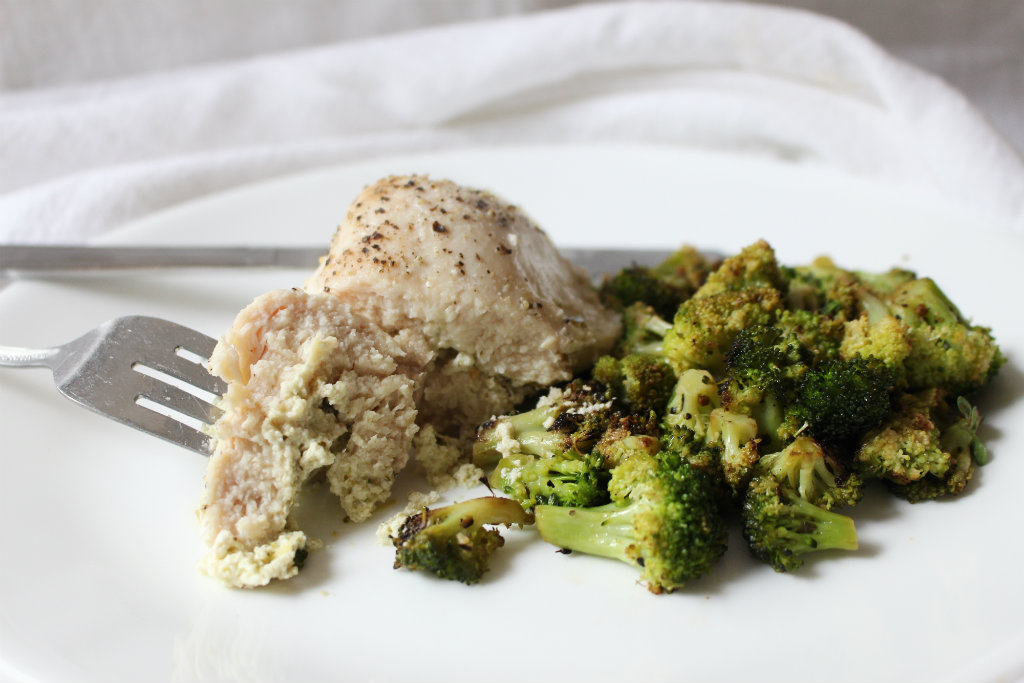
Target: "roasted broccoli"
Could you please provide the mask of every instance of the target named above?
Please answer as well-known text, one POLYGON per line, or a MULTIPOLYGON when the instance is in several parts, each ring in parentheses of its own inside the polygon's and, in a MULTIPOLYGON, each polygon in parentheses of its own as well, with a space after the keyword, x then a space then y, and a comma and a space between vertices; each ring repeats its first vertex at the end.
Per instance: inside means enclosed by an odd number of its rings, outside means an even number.
POLYGON ((785 276, 778 262, 774 250, 767 241, 760 240, 743 248, 740 252, 724 259, 713 271, 708 274, 703 285, 694 293, 695 298, 742 290, 772 289, 784 292, 788 286, 785 276))
POLYGON ((543 539, 560 548, 617 559, 639 567, 643 581, 652 593, 670 592, 707 573, 726 548, 728 531, 726 522, 702 472, 672 452, 663 452, 656 456, 636 456, 628 459, 613 470, 610 489, 615 500, 605 505, 591 508, 571 508, 540 505, 535 508, 537 529, 543 539))
POLYGON ((727 355, 726 370, 720 387, 721 406, 731 411, 751 415, 757 422, 760 436, 772 445, 781 445, 785 440, 779 433, 785 423, 794 398, 797 386, 809 369, 811 355, 799 340, 774 325, 754 325, 743 330, 738 334, 727 355))
POLYGON ((812 504, 769 474, 764 474, 754 478, 749 485, 743 503, 741 514, 744 535, 754 556, 767 563, 779 572, 792 571, 802 566, 806 554, 829 549, 854 550, 859 546, 854 521, 848 517, 812 504))
POLYGON ((652 272, 659 278, 689 292, 686 298, 698 289, 706 280, 708 276, 717 266, 710 258, 691 245, 683 245, 675 251, 662 262, 653 268, 652 272))
POLYGON ((606 469, 610 469, 629 457, 638 453, 655 454, 660 450, 661 425, 658 411, 645 414, 632 413, 615 416, 594 447, 593 452, 602 458, 606 469))
POLYGON ((672 327, 671 322, 657 313, 651 306, 642 302, 636 302, 626 307, 622 312, 623 332, 616 346, 616 356, 623 357, 632 354, 644 354, 664 357, 664 343, 665 337, 672 327))
POLYGON ((719 388, 711 374, 704 370, 691 369, 682 373, 663 417, 662 440, 664 447, 681 455, 689 464, 707 473, 716 488, 725 499, 743 488, 750 469, 758 458, 758 423, 749 415, 723 408, 720 401, 719 388))
POLYGON ((889 296, 889 305, 908 326, 910 341, 910 352, 906 360, 908 390, 939 386, 954 395, 969 394, 978 390, 990 381, 1004 361, 989 328, 971 325, 954 305, 930 278, 914 278, 896 287, 889 296))
POLYGON ((829 509, 837 505, 854 505, 861 499, 863 483, 860 477, 848 470, 839 459, 826 452, 818 442, 808 436, 800 436, 780 451, 762 455, 757 463, 756 471, 769 474, 776 480, 805 500, 817 506, 829 509))
POLYGON ((745 489, 747 483, 759 458, 756 422, 748 416, 716 408, 709 415, 708 428, 703 437, 698 437, 693 430, 685 426, 666 427, 662 435, 662 441, 664 449, 677 453, 691 465, 705 473, 713 493, 725 510, 731 508, 745 489))
POLYGON ((961 493, 973 474, 975 464, 984 464, 988 459, 987 451, 977 435, 980 418, 977 409, 961 396, 955 402, 941 389, 929 389, 901 396, 899 405, 880 427, 867 435, 855 455, 855 464, 864 476, 882 478, 889 482, 894 493, 913 502, 961 493))
POLYGON ((753 325, 765 325, 774 321, 782 303, 782 296, 779 290, 768 288, 750 288, 737 290, 725 290, 705 295, 696 295, 682 304, 675 315, 671 329, 665 335, 660 350, 678 372, 692 368, 706 369, 717 375, 724 370, 727 353, 739 333, 744 329, 753 325))
POLYGON ((894 270, 875 276, 859 272, 855 274, 859 283, 857 294, 859 316, 848 322, 840 350, 843 357, 875 357, 885 362, 894 372, 901 387, 909 391, 938 387, 954 395, 969 395, 986 385, 1005 361, 989 328, 972 325, 932 279, 916 277, 911 271, 894 270))
POLYGON ((609 356, 603 356, 597 360, 591 372, 593 378, 609 388, 614 396, 620 400, 625 409, 640 414, 663 410, 670 397, 677 378, 672 368, 666 360, 658 356, 636 353, 632 353, 620 358, 609 356))
POLYGON ((394 567, 426 571, 442 578, 470 584, 478 582, 488 569, 491 554, 505 543, 498 530, 484 525, 524 525, 533 523, 532 517, 519 503, 511 499, 495 497, 483 497, 468 500, 432 510, 427 508, 407 518, 392 541, 396 549, 394 567))
POLYGON ((711 412, 720 405, 718 387, 711 373, 698 369, 690 369, 681 373, 665 410, 664 421, 667 428, 682 427, 692 430, 697 438, 703 439, 707 433, 711 412))
POLYGON ((807 371, 795 388, 790 418, 806 426, 808 433, 827 446, 838 448, 848 448, 856 443, 868 430, 877 426, 889 412, 895 387, 893 376, 885 364, 872 358, 851 358, 853 359, 827 361, 807 371))
POLYGON ((645 304, 654 310, 663 319, 670 320, 681 302, 690 297, 705 280, 712 267, 707 258, 692 246, 683 246, 658 265, 653 267, 634 265, 625 268, 605 278, 600 287, 599 292, 604 302, 611 307, 622 310, 638 302, 645 304))
MULTIPOLYGON (((473 450, 475 464, 493 468, 488 483, 535 516, 541 538, 561 548, 619 559, 639 567, 642 581, 653 593, 670 592, 705 574, 725 550, 728 519, 737 514, 752 553, 780 572, 798 569, 810 553, 830 549, 854 550, 859 546, 854 522, 835 508, 859 503, 867 479, 881 479, 895 494, 912 502, 960 493, 988 454, 977 433, 982 418, 969 400, 990 381, 1005 361, 989 329, 971 324, 932 281, 900 268, 877 274, 843 269, 824 256, 805 266, 782 267, 768 242, 759 241, 715 265, 687 246, 657 267, 630 267, 604 281, 600 295, 622 315, 623 333, 614 347, 563 388, 553 388, 532 410, 495 418, 480 426, 473 450)), ((496 542, 481 536, 480 546, 496 542)))
POLYGON ((563 453, 548 457, 519 454, 510 455, 501 459, 487 480, 491 486, 519 502, 526 510, 538 504, 581 507, 591 507, 608 502, 607 483, 610 476, 603 457, 596 453, 563 453))
POLYGON ((563 389, 555 389, 539 400, 535 408, 524 412, 493 418, 479 426, 473 446, 473 461, 481 467, 492 467, 501 457, 517 453, 550 456, 567 451, 588 452, 606 429, 615 412, 615 400, 609 389, 599 382, 576 378, 563 389))
POLYGON ((620 310, 639 302, 651 307, 662 318, 671 318, 679 304, 693 293, 692 289, 660 277, 649 267, 635 265, 620 270, 603 281, 599 292, 605 304, 620 310))

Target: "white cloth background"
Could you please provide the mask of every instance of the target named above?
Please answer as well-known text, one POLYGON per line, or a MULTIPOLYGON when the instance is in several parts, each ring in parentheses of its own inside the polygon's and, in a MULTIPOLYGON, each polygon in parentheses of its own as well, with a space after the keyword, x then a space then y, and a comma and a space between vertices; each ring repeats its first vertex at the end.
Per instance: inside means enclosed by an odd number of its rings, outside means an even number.
MULTIPOLYGON (((244 19, 233 2, 0 1, 0 170, 0 241, 84 241, 148 213, 231 186, 328 164, 392 153, 463 145, 619 141, 726 150, 842 169, 852 174, 935 193, 1024 230, 1024 167, 1017 152, 968 99, 941 80, 907 64, 849 25, 818 14, 760 4, 717 2, 480 2, 425 0, 250 2, 244 19)), ((998 30, 1020 29, 1024 12, 988 10, 998 30)), ((907 0, 896 0, 878 13, 880 30, 902 20, 892 12, 911 7, 907 0)), ((993 68, 990 73, 1012 82, 1013 70, 993 68)), ((835 15, 851 10, 851 3, 832 2, 835 15)), ((978 47, 994 68, 1007 63, 978 47)))

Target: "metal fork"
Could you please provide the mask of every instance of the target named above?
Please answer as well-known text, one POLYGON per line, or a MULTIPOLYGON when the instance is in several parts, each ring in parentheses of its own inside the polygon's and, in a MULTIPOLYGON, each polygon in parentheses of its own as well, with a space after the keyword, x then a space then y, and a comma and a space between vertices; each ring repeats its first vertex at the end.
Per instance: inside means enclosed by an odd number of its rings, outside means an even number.
POLYGON ((214 349, 216 340, 176 323, 152 317, 130 316, 113 319, 70 343, 47 349, 34 349, 0 346, 0 367, 50 367, 58 390, 73 401, 122 423, 205 455, 211 454, 211 437, 203 430, 222 413, 213 403, 226 389, 225 383, 208 372, 204 364, 214 349))

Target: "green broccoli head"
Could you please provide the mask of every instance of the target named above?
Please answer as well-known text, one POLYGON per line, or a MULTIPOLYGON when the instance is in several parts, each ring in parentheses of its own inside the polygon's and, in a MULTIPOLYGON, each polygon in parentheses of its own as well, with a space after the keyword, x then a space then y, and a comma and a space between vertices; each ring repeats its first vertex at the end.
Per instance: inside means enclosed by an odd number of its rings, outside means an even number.
POLYGON ((801 435, 780 451, 762 455, 757 464, 757 471, 769 474, 776 480, 803 499, 817 506, 829 509, 836 505, 855 505, 862 496, 863 481, 855 474, 848 472, 839 460, 831 456, 812 438, 801 435))
MULTIPOLYGON (((718 267, 708 257, 691 245, 684 245, 675 251, 661 263, 651 269, 655 276, 688 292, 685 299, 694 293, 706 280, 711 271, 718 267)), ((665 316, 670 318, 672 314, 665 316)))
POLYGON ((623 310, 634 304, 640 303, 649 307, 661 318, 671 320, 680 303, 691 296, 704 282, 713 265, 694 246, 684 245, 659 264, 652 267, 634 265, 624 268, 610 276, 606 276, 599 289, 602 300, 612 308, 623 310))
POLYGON ((598 454, 561 453, 550 457, 543 457, 524 454, 509 455, 501 459, 489 477, 489 485, 517 501, 527 510, 537 504, 578 507, 589 507, 608 503, 607 485, 610 475, 604 464, 604 458, 598 454))
POLYGON ((799 345, 805 362, 812 365, 839 357, 840 346, 845 330, 845 323, 843 319, 812 311, 787 309, 780 311, 774 325, 787 343, 799 345))
POLYGON ((605 278, 598 291, 605 304, 620 311, 633 304, 642 303, 652 308, 657 315, 669 319, 673 316, 678 305, 693 293, 693 289, 684 284, 671 281, 661 276, 653 269, 645 266, 634 265, 622 269, 612 275, 605 278))
POLYGON ((391 539, 396 549, 395 567, 429 572, 441 578, 472 584, 478 582, 487 570, 493 552, 504 544, 503 538, 493 525, 524 525, 533 523, 532 517, 517 501, 496 497, 482 497, 431 510, 425 509, 407 518, 395 536, 391 539))
POLYGON ((795 336, 774 325, 759 324, 746 327, 738 333, 726 356, 726 374, 729 386, 723 393, 723 404, 727 407, 754 398, 761 400, 765 394, 771 394, 783 402, 788 403, 796 383, 806 373, 811 357, 810 351, 795 336))
POLYGON ((755 325, 741 331, 727 355, 726 371, 719 389, 723 408, 733 412, 751 415, 758 423, 758 436, 770 446, 781 446, 784 436, 798 427, 787 423, 797 386, 809 369, 813 356, 795 336, 774 325, 755 325))
POLYGON ((942 389, 933 388, 902 395, 896 408, 879 427, 868 434, 854 455, 855 465, 864 476, 882 478, 888 482, 892 491, 912 502, 961 493, 973 475, 974 465, 987 463, 988 453, 976 433, 981 419, 976 408, 961 396, 954 403, 942 389))
POLYGON ((868 430, 877 426, 889 412, 895 384, 892 374, 884 363, 872 358, 853 358, 846 360, 826 361, 807 371, 795 389, 790 415, 799 423, 806 425, 808 433, 826 446, 845 449, 856 443, 868 430))
POLYGON ((888 300, 895 315, 907 324, 910 342, 910 352, 905 362, 908 386, 911 391, 922 388, 939 387, 954 395, 970 394, 985 386, 995 375, 1005 360, 989 328, 971 325, 931 278, 915 278, 900 285, 891 292, 888 300))
POLYGON ((857 317, 859 310, 859 296, 863 286, 856 274, 838 267, 830 258, 821 256, 806 265, 782 269, 788 281, 787 298, 787 308, 793 310, 802 310, 814 312, 838 321, 844 321, 857 317))
POLYGON ((544 540, 561 548, 612 558, 637 566, 648 589, 654 593, 670 592, 705 574, 725 551, 728 533, 727 525, 709 488, 704 472, 690 466, 677 455, 664 452, 658 456, 636 456, 625 461, 612 475, 620 500, 595 508, 568 508, 552 506, 537 506, 535 510, 538 531, 544 540))
POLYGON ((892 374, 894 382, 898 388, 905 389, 907 381, 905 364, 910 355, 912 343, 908 325, 898 318, 887 313, 874 316, 865 313, 845 323, 842 339, 839 348, 839 357, 843 359, 860 358, 874 358, 885 364, 892 374))
POLYGON ((622 315, 623 331, 616 345, 616 356, 623 357, 632 354, 646 354, 660 356, 664 356, 664 338, 673 325, 667 319, 661 316, 648 304, 641 302, 636 302, 624 308, 622 315))
POLYGON ((936 386, 954 395, 970 394, 985 386, 994 376, 1005 360, 989 328, 971 325, 932 279, 915 277, 908 271, 895 270, 884 276, 872 277, 862 273, 859 294, 860 316, 848 322, 840 348, 841 357, 877 357, 894 371, 899 386, 911 392, 936 386))
POLYGON ((610 469, 630 457, 639 453, 654 455, 660 450, 660 441, 661 431, 657 412, 653 411, 646 414, 630 413, 614 417, 592 451, 602 458, 606 469, 610 469))
POLYGON ((492 467, 501 457, 515 453, 549 456, 566 451, 586 452, 591 450, 616 413, 616 402, 613 394, 600 382, 576 378, 563 389, 555 389, 539 400, 535 408, 519 413, 492 418, 479 426, 472 449, 474 463, 485 468, 492 467))
POLYGON ((663 410, 670 398, 677 379, 672 367, 663 357, 645 354, 632 353, 622 358, 603 356, 597 360, 591 372, 593 378, 608 387, 625 408, 631 412, 644 413, 663 410))
POLYGON ((767 241, 761 240, 745 247, 736 254, 724 259, 717 268, 708 274, 703 285, 695 292, 694 297, 702 297, 750 289, 773 289, 779 291, 785 291, 788 285, 786 278, 780 267, 773 249, 767 241))
POLYGON ((767 563, 778 572, 792 571, 800 567, 808 554, 828 549, 855 550, 859 546, 853 519, 817 506, 800 497, 796 492, 781 484, 772 475, 764 474, 754 478, 747 489, 741 512, 743 532, 755 557, 767 563))
POLYGON ((768 288, 752 288, 735 291, 727 290, 702 296, 696 296, 684 302, 678 309, 671 328, 665 336, 662 345, 663 354, 670 361, 677 372, 692 368, 703 368, 719 375, 725 368, 726 356, 738 334, 744 329, 754 325, 770 325, 775 319, 781 305, 782 299, 779 290, 768 288))
POLYGON ((758 460, 757 423, 752 417, 715 407, 708 416, 706 429, 700 437, 690 428, 684 425, 665 425, 661 438, 663 449, 675 453, 694 467, 704 472, 715 496, 721 503, 724 509, 730 508, 744 490, 758 460))

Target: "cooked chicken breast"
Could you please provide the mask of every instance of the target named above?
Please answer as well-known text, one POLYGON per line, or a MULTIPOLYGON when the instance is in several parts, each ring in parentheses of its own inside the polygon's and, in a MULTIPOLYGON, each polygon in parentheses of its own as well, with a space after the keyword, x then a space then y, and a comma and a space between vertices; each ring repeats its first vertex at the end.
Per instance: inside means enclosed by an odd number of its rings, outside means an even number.
POLYGON ((570 378, 574 372, 590 364, 613 343, 619 332, 619 317, 601 305, 585 271, 572 265, 561 255, 544 232, 524 212, 486 192, 420 176, 388 177, 362 190, 335 234, 328 257, 306 285, 309 291, 331 293, 349 302, 359 312, 391 331, 412 326, 423 331, 436 349, 450 349, 470 357, 475 367, 518 383, 549 384, 570 378))
POLYGON ((286 578, 297 571, 296 554, 304 549, 307 541, 302 531, 288 531, 289 518, 301 486, 313 472, 323 468, 348 517, 360 522, 388 497, 396 474, 406 465, 415 431, 416 401, 426 356, 401 346, 401 338, 387 334, 335 297, 309 294, 301 290, 281 290, 262 295, 239 314, 232 329, 221 339, 210 361, 214 372, 228 381, 228 390, 221 403, 226 413, 214 425, 215 451, 209 462, 199 515, 203 537, 210 549, 201 567, 232 585, 244 587, 263 585, 273 578, 286 578))

